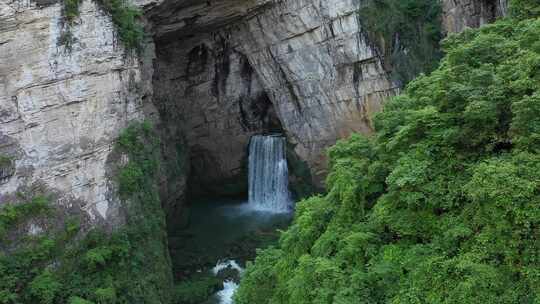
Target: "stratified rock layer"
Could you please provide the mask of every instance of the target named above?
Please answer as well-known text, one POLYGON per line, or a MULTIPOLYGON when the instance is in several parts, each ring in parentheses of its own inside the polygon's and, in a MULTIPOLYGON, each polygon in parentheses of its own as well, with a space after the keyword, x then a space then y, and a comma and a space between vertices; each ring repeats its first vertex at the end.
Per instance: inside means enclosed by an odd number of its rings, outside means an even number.
POLYGON ((381 59, 364 34, 358 18, 358 1, 348 0, 339 1, 284 1, 278 2, 233 28, 231 36, 241 41, 243 49, 252 63, 273 103, 290 141, 296 145, 295 152, 310 165, 316 183, 320 184, 326 174, 326 164, 325 149, 353 132, 370 133, 372 129, 371 122, 372 115, 380 110, 385 99, 397 92, 397 85, 390 81, 386 72, 382 67, 381 59))

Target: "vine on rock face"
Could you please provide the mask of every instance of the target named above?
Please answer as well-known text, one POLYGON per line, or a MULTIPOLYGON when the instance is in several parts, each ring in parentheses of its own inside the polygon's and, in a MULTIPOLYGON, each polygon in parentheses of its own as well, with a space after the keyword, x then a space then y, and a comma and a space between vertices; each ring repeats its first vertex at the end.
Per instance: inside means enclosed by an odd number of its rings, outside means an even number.
POLYGON ((73 47, 77 40, 74 36, 72 30, 75 20, 79 15, 79 7, 82 1, 83 0, 63 0, 63 4, 62 11, 63 19, 61 32, 56 45, 61 45, 65 47, 67 51, 71 51, 73 47))
MULTIPOLYGON (((100 7, 110 16, 116 28, 120 39, 128 50, 133 50, 140 51, 142 47, 144 38, 144 30, 142 24, 137 20, 142 14, 138 8, 130 4, 128 0, 91 0, 97 2, 100 7)), ((76 19, 80 16, 80 6, 83 0, 63 0, 63 5, 62 12, 65 24, 57 44, 65 46, 67 50, 71 51, 72 47, 76 40, 72 32, 72 28, 76 19)))
POLYGON ((130 50, 138 50, 139 52, 142 46, 144 37, 144 32, 143 27, 137 20, 142 14, 140 10, 134 6, 130 4, 125 0, 95 0, 111 17, 117 29, 120 39, 124 44, 125 47, 130 50))

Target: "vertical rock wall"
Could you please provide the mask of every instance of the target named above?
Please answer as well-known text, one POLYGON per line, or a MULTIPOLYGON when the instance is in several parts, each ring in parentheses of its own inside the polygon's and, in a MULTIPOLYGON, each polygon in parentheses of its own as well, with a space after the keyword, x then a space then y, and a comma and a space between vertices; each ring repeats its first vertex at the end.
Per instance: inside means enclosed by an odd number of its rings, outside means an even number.
MULTIPOLYGON (((39 185, 57 193, 62 204, 80 203, 92 222, 106 220, 109 225, 119 220, 116 200, 108 174, 108 158, 118 134, 130 121, 141 120, 153 112, 149 102, 152 96, 151 75, 152 68, 142 64, 150 58, 143 58, 142 62, 127 53, 116 38, 116 31, 110 19, 90 0, 82 1, 80 17, 71 30, 76 39, 71 51, 59 43, 63 27, 61 5, 54 1, 0 0, 0 155, 6 156, 13 167, 7 176, 3 172, 0 187, 0 204, 13 199, 15 192, 30 191, 32 187, 39 185)), ((148 54, 153 53, 150 46, 148 54)))
MULTIPOLYGON (((92 220, 100 220, 115 212, 115 200, 108 177, 108 158, 117 134, 131 121, 154 116, 168 146, 164 150, 169 162, 180 159, 193 168, 192 185, 202 185, 200 191, 234 194, 245 190, 245 162, 249 137, 254 134, 276 131, 285 132, 299 158, 308 164, 317 183, 321 185, 325 175, 325 148, 354 132, 370 133, 370 119, 381 107, 385 99, 398 91, 397 86, 389 80, 381 64, 381 59, 364 34, 356 12, 361 2, 354 0, 248 0, 183 1, 163 0, 136 0, 152 23, 157 44, 157 59, 152 67, 153 49, 150 43, 147 53, 138 59, 128 55, 115 36, 115 29, 109 18, 90 0, 83 1, 81 16, 72 29, 76 41, 71 52, 59 43, 63 28, 60 4, 53 0, 0 0, 0 203, 12 199, 14 193, 35 184, 43 185, 59 193, 63 201, 80 201, 92 220), (153 84, 155 88, 158 114, 152 108, 153 84), (153 67, 157 70, 152 81, 153 67)), ((505 0, 443 0, 445 29, 449 32, 461 31, 466 27, 476 27, 506 13, 505 0)), ((183 195, 185 179, 178 177, 186 172, 178 172, 164 177, 162 191, 172 200, 183 195)))

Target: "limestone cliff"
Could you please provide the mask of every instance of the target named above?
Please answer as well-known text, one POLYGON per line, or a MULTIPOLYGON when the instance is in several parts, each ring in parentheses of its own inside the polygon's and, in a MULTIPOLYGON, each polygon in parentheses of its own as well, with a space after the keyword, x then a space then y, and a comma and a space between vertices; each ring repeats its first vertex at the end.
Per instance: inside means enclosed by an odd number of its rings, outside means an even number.
POLYGON ((165 1, 160 5, 149 10, 148 15, 153 23, 158 52, 154 83, 157 103, 177 114, 174 120, 182 122, 191 147, 193 176, 202 187, 218 191, 213 185, 237 177, 242 171, 241 164, 246 155, 249 138, 252 134, 280 130, 286 134, 300 159, 307 162, 317 183, 321 186, 325 173, 325 150, 337 140, 355 132, 369 133, 371 129, 370 117, 380 109, 384 99, 398 91, 397 85, 389 80, 379 57, 363 33, 357 14, 358 2, 351 0, 327 1, 305 0, 281 1, 210 1, 205 3, 184 1, 165 1))
MULTIPOLYGON (((154 82, 158 105, 167 113, 175 113, 172 120, 181 123, 191 149, 192 181, 204 191, 224 193, 238 190, 238 184, 229 182, 242 177, 248 142, 252 134, 280 130, 286 134, 297 156, 310 167, 315 183, 321 187, 326 167, 325 149, 352 132, 371 133, 370 119, 375 112, 379 111, 385 99, 399 91, 398 85, 390 80, 383 66, 380 53, 368 39, 359 19, 358 10, 364 1, 350 0, 323 1, 319 0, 185 1, 164 0, 147 6, 147 16, 154 26, 153 33, 158 49, 154 82)), ((444 32, 458 32, 467 27, 477 27, 507 13, 506 0, 442 0, 444 32)))
POLYGON ((2 274, 10 278, 7 284, 2 284, 3 298, 26 303, 65 303, 74 301, 70 296, 80 296, 96 302, 98 288, 109 287, 115 300, 118 287, 118 301, 140 303, 170 303, 173 284, 172 269, 168 251, 164 208, 174 216, 178 201, 172 198, 183 195, 186 176, 178 164, 186 154, 180 147, 171 147, 156 139, 159 134, 147 130, 160 129, 160 121, 152 101, 152 75, 153 43, 149 40, 138 55, 125 49, 117 37, 119 33, 110 16, 92 0, 82 1, 79 15, 67 28, 61 2, 44 0, 34 1, 0 0, 0 209, 0 255, 10 251, 8 262, 2 261, 2 274), (49 291, 49 298, 18 301, 16 296, 27 297, 30 289, 27 281, 51 272, 52 267, 61 281, 54 284, 71 291, 63 295, 57 290, 49 291), (115 251, 122 247, 121 258, 101 257, 100 267, 113 269, 114 273, 89 274, 84 271, 93 269, 86 253, 99 248, 115 251), (41 213, 13 213, 14 207, 4 208, 6 203, 15 201, 22 210, 36 209, 33 197, 44 201, 48 208, 41 213), (20 255, 28 257, 21 269, 9 269, 10 261, 20 255), (56 248, 51 252, 33 247, 34 238, 56 248), (65 44, 66 30, 72 34, 70 48, 65 44), (145 134, 133 127, 125 130, 129 126, 144 126, 145 134), (141 173, 133 187, 133 172, 141 173), (149 119, 153 124, 134 124, 149 119), (124 139, 123 144, 117 144, 120 133, 124 139), (27 275, 25 267, 31 268, 32 276, 27 275))

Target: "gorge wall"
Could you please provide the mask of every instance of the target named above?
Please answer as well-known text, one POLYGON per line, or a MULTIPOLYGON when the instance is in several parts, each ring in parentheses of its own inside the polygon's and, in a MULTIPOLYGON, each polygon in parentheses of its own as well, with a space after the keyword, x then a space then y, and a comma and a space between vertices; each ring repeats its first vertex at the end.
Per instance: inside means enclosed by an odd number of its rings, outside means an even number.
MULTIPOLYGON (((181 205, 175 205, 183 195, 188 173, 194 193, 237 194, 245 191, 245 163, 249 138, 255 133, 282 132, 287 136, 294 156, 310 169, 310 177, 316 185, 322 186, 326 167, 324 149, 353 132, 370 133, 372 128, 370 119, 381 107, 385 99, 399 91, 398 85, 392 82, 383 68, 381 57, 366 36, 356 13, 362 0, 249 0, 178 1, 168 0, 133 0, 143 11, 149 35, 144 52, 138 57, 124 49, 108 16, 90 0, 83 1, 80 16, 73 27, 75 42, 71 51, 58 43, 64 29, 60 2, 53 0, 0 0, 0 177, 0 204, 12 200, 16 194, 40 186, 56 193, 61 204, 78 206, 85 211, 90 222, 114 223, 120 221, 118 200, 110 174, 111 164, 120 160, 110 158, 118 133, 132 121, 151 120, 161 132, 164 160, 186 163, 181 171, 165 172, 160 182, 164 204, 178 210, 181 205)), ((466 27, 476 27, 506 13, 506 1, 443 0, 443 24, 447 32, 461 31, 466 27)))
MULTIPOLYGON (((137 300, 128 302, 169 303, 172 296, 173 276, 166 227, 172 233, 187 215, 183 204, 188 188, 194 196, 238 195, 246 193, 248 145, 251 135, 278 132, 287 135, 289 161, 292 183, 322 187, 326 171, 325 149, 353 132, 372 133, 371 119, 387 98, 399 92, 399 85, 392 81, 382 55, 369 40, 357 11, 364 2, 356 0, 132 0, 142 11, 141 21, 147 34, 140 53, 125 49, 111 17, 93 0, 82 0, 79 14, 70 26, 66 24, 61 0, 0 0, 0 207, 3 212, 6 203, 22 203, 37 194, 52 194, 53 206, 63 212, 7 223, 0 216, 0 251, 24 249, 27 235, 47 238, 56 231, 68 230, 68 217, 75 213, 84 221, 69 245, 84 244, 91 228, 122 228, 103 234, 99 246, 115 240, 123 240, 125 256, 109 269, 126 268, 120 281, 130 283, 121 291, 150 301, 137 300), (64 39, 72 37, 69 48, 64 39)), ((481 25, 506 12, 503 2, 444 0, 443 24, 447 33, 481 25)), ((53 255, 43 265, 43 275, 60 257, 53 255)), ((113 280, 104 271, 105 281, 113 280)))

